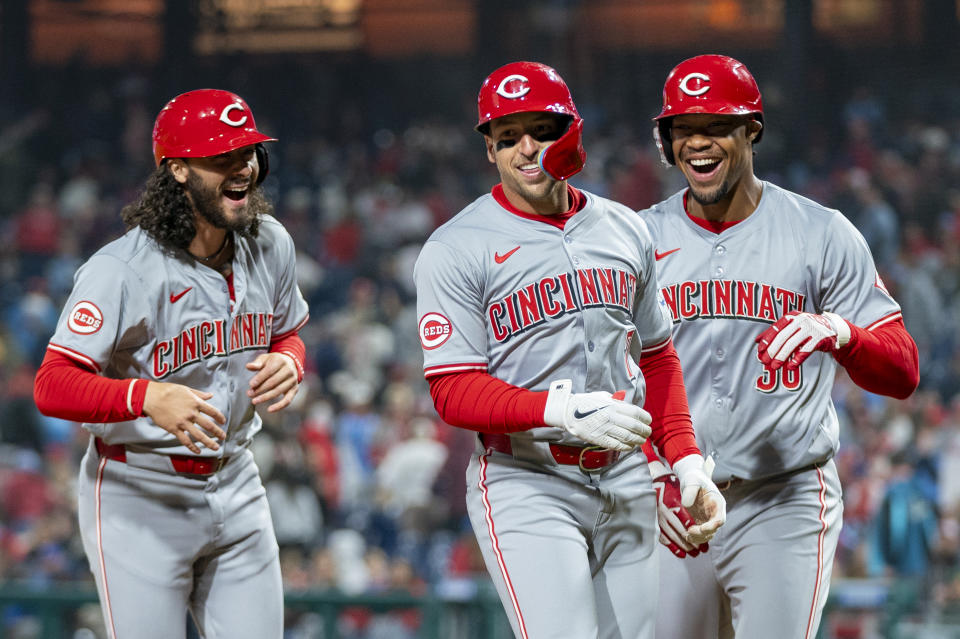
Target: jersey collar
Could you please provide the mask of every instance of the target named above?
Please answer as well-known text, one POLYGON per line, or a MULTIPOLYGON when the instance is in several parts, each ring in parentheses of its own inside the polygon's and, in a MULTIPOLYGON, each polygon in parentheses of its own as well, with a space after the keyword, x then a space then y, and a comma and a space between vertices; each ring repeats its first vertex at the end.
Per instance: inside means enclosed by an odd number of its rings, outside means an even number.
POLYGON ((556 215, 546 216, 523 212, 513 206, 504 194, 502 184, 498 183, 492 188, 491 193, 495 200, 506 210, 520 217, 544 223, 563 229, 567 221, 583 208, 586 203, 586 197, 582 192, 568 184, 567 185, 569 200, 571 205, 568 211, 556 215))

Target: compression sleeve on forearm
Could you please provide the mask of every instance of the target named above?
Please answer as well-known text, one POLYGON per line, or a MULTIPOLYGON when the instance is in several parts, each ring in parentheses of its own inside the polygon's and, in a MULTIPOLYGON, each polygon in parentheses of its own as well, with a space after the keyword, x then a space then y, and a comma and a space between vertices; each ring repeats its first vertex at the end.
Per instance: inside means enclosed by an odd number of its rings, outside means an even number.
MULTIPOLYGON (((656 448, 671 465, 677 460, 689 454, 701 454, 695 439, 683 378, 681 365, 672 341, 668 341, 663 347, 651 352, 645 352, 640 358, 638 363, 646 381, 646 399, 644 407, 651 415, 653 431, 651 437, 656 448)), ((649 459, 653 451, 648 446, 646 452, 649 459)))
POLYGON ((95 374, 74 360, 58 352, 48 350, 35 378, 34 387, 34 400, 41 413, 45 415, 73 421, 93 423, 107 423, 131 420, 141 415, 148 381, 143 379, 110 379, 95 374))
POLYGON ((919 385, 919 358, 916 344, 905 328, 902 318, 898 316, 895 320, 865 328, 860 328, 847 322, 851 330, 850 342, 834 353, 836 359, 846 370, 851 379, 860 387, 871 392, 899 399, 907 399, 919 385))
POLYGON ((544 426, 543 417, 548 391, 531 391, 515 386, 482 372, 466 372, 441 375, 428 378, 431 396, 438 413, 445 422, 453 426, 486 433, 503 433, 516 432, 544 426))

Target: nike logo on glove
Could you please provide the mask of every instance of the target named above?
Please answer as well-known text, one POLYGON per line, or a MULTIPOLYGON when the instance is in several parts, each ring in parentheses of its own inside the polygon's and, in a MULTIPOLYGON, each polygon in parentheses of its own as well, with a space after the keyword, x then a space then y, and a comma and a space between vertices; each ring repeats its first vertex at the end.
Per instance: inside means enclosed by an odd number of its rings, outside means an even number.
POLYGON ((599 411, 601 409, 599 407, 586 412, 580 412, 580 409, 575 409, 573 415, 575 419, 581 419, 599 411))
POLYGON ((513 249, 502 255, 496 252, 494 258, 496 263, 501 264, 514 254, 518 249, 519 251, 520 246, 518 246, 513 249))
POLYGON ((169 298, 170 304, 175 303, 191 290, 192 290, 192 287, 189 287, 180 293, 175 295, 176 294, 171 293, 169 298))
POLYGON ((654 257, 656 262, 667 256, 679 250, 683 247, 679 247, 674 249, 663 252, 655 251, 654 257))

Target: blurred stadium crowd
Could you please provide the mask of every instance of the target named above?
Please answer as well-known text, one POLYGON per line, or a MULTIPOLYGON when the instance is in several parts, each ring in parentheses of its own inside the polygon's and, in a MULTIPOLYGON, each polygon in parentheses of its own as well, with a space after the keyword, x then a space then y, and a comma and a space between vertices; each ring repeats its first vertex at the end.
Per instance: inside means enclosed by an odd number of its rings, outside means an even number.
MULTIPOLYGON (((361 112, 346 108, 327 129, 287 135, 271 147, 271 173, 265 187, 298 247, 299 281, 312 315, 302 334, 308 350, 308 374, 293 408, 268 417, 254 445, 273 513, 287 592, 332 588, 348 593, 441 591, 468 596, 486 577, 464 510, 464 469, 474 441, 470 433, 439 422, 423 381, 411 269, 422 242, 437 227, 496 182, 466 109, 464 117, 423 116, 393 128, 372 126, 361 112)), ((942 85, 912 98, 915 105, 937 102, 947 108, 893 111, 889 95, 868 88, 852 89, 834 123, 812 127, 802 149, 789 149, 776 114, 776 87, 760 84, 769 105, 768 130, 756 153, 759 175, 844 211, 868 240, 885 284, 902 306, 906 325, 920 347, 921 387, 911 399, 900 402, 865 393, 841 376, 834 395, 842 426, 838 463, 844 488, 845 518, 834 579, 895 577, 906 609, 960 606, 960 291, 960 116, 960 93, 944 96, 942 85)), ((134 197, 151 168, 150 135, 157 105, 171 96, 151 96, 144 78, 134 75, 88 86, 74 99, 28 110, 0 103, 0 537, 0 580, 38 586, 91 581, 78 538, 73 484, 88 435, 76 424, 40 416, 32 401, 32 381, 78 266, 102 244, 123 232, 119 209, 134 197)), ((572 183, 640 209, 679 189, 679 173, 660 166, 645 117, 604 116, 598 105, 586 104, 588 165, 572 183)), ((264 132, 295 131, 281 105, 236 86, 222 86, 247 97, 264 132)), ((398 615, 382 636, 413 636, 418 620, 398 615)), ((360 613, 351 621, 359 632, 373 622, 360 613)))

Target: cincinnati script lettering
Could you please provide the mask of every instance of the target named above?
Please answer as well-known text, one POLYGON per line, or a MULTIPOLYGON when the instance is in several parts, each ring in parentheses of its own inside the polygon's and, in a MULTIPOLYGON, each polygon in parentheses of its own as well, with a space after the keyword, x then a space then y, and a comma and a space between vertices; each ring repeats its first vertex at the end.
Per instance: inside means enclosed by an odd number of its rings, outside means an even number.
POLYGON ((160 380, 190 364, 213 357, 222 357, 236 352, 269 347, 272 330, 273 313, 246 313, 234 317, 228 326, 227 320, 205 320, 189 327, 173 338, 159 341, 153 351, 153 375, 160 380))
POLYGON ((576 273, 557 274, 523 286, 504 298, 494 302, 486 310, 494 338, 499 342, 505 342, 513 336, 561 315, 594 307, 616 308, 631 313, 637 285, 636 276, 627 272, 611 268, 579 269, 576 273))
POLYGON ((737 318, 772 323, 791 310, 802 310, 805 296, 801 293, 757 282, 736 280, 701 280, 675 283, 661 289, 665 301, 671 313, 674 323, 686 320, 721 318, 737 318))

